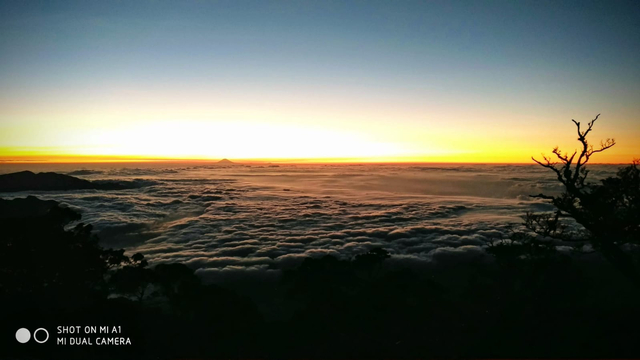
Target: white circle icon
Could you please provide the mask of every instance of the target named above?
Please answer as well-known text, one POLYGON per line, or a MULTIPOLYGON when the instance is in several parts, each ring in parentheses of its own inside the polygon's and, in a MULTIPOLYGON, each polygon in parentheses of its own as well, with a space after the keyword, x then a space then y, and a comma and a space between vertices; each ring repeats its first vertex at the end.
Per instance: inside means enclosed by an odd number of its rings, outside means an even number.
POLYGON ((15 336, 16 336, 16 340, 20 343, 26 343, 30 340, 31 336, 30 332, 28 329, 24 328, 21 328, 17 330, 15 336))
POLYGON ((34 331, 33 336, 34 340, 40 344, 45 342, 48 341, 49 337, 49 334, 47 330, 43 328, 39 328, 34 331), (46 338, 43 340, 38 340, 38 337, 37 339, 36 335, 39 331, 42 331, 46 334, 46 338))

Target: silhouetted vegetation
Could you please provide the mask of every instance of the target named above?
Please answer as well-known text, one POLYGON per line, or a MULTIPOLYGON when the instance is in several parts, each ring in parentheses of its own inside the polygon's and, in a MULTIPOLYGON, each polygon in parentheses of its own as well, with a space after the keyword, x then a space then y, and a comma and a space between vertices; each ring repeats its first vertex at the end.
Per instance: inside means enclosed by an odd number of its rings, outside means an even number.
POLYGON ((52 201, 44 201, 31 196, 24 199, 0 200, 0 250, 0 304, 5 311, 0 319, 2 323, 3 355, 18 358, 102 359, 121 358, 175 358, 179 356, 224 357, 245 357, 257 346, 244 347, 260 328, 261 317, 251 301, 232 292, 213 285, 205 286, 191 269, 181 264, 160 264, 150 269, 142 254, 126 256, 123 250, 103 249, 91 231, 91 226, 80 223, 66 230, 69 223, 80 219, 79 214, 52 201), (48 328, 52 336, 58 325, 101 325, 122 326, 134 344, 130 347, 56 347, 53 340, 46 344, 17 344, 13 334, 19 327, 48 328))
POLYGON ((586 182, 589 171, 585 166, 593 155, 611 148, 616 142, 612 139, 604 140, 596 150, 588 141, 587 136, 592 130, 599 115, 588 123, 586 129, 582 131, 580 122, 573 120, 576 126, 581 149, 570 155, 564 154, 557 147, 552 151, 558 160, 554 161, 546 156, 543 161, 534 160, 540 165, 553 171, 564 188, 564 192, 558 196, 552 196, 541 194, 534 196, 550 201, 557 209, 555 213, 527 214, 525 221, 527 228, 544 237, 580 244, 589 244, 638 287, 640 287, 640 274, 634 253, 640 243, 640 171, 637 160, 627 167, 620 169, 615 177, 609 177, 597 183, 586 182), (567 218, 574 220, 573 224, 566 222, 567 218))

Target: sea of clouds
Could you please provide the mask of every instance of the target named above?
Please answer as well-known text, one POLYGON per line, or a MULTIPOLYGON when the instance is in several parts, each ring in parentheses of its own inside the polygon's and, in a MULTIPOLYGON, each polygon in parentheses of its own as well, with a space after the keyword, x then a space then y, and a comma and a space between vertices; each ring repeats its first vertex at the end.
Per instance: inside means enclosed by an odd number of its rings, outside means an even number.
MULTIPOLYGON (((281 268, 296 266, 306 257, 316 257, 329 254, 342 258, 349 258, 375 247, 383 247, 392 254, 389 264, 416 267, 484 260, 486 243, 509 237, 511 229, 522 224, 521 216, 528 211, 550 211, 553 207, 540 200, 529 198, 533 194, 557 194, 562 188, 549 170, 533 165, 238 165, 233 166, 152 163, 146 164, 51 165, 47 166, 7 165, 0 167, 0 173, 23 170, 60 172, 90 180, 114 179, 143 180, 149 185, 138 189, 115 191, 88 190, 60 192, 36 192, 0 194, 4 198, 23 197, 27 195, 56 200, 80 212, 83 222, 92 224, 104 247, 125 248, 131 253, 140 252, 153 264, 179 262, 192 266, 203 279, 213 282, 223 282, 244 277, 265 280, 278 278, 281 268)), ((593 180, 613 174, 617 166, 593 166, 591 176, 593 180)))

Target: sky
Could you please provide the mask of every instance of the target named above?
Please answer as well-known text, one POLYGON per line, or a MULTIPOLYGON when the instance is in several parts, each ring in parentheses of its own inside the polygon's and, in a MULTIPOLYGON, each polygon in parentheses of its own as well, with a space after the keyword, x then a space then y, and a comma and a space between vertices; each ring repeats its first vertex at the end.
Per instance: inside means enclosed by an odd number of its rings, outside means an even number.
POLYGON ((530 157, 550 152, 556 146, 571 152, 578 147, 572 118, 585 123, 602 113, 589 139, 597 146, 601 139, 615 138, 617 146, 593 157, 594 162, 629 163, 640 155, 640 3, 632 1, 338 1, 133 1, 0 1, 0 161, 92 161, 158 159, 263 159, 273 161, 531 162, 530 157))

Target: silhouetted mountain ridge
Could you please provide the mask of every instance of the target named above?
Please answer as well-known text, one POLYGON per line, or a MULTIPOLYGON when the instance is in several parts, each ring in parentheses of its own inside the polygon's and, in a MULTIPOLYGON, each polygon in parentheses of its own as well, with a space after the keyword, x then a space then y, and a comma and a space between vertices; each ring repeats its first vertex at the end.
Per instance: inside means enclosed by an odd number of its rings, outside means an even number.
POLYGON ((90 181, 67 175, 52 172, 36 173, 29 171, 24 171, 13 173, 0 175, 0 192, 35 191, 61 191, 90 189, 101 190, 115 190, 134 189, 149 185, 149 182, 138 180, 131 181, 109 180, 104 180, 90 181))

